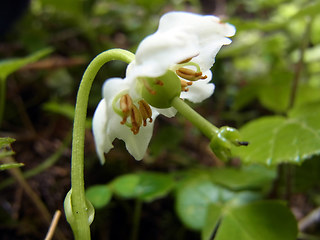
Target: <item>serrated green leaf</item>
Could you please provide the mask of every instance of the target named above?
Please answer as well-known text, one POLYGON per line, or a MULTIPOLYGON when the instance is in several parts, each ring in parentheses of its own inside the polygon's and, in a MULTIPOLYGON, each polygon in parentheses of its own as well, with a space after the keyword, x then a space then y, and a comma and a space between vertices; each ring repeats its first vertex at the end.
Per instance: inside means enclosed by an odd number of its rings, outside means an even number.
POLYGON ((290 118, 286 118, 281 116, 265 117, 252 121, 247 124, 240 129, 241 134, 244 140, 249 141, 249 146, 234 148, 233 153, 238 156, 240 156, 243 161, 249 163, 261 163, 269 165, 275 165, 283 162, 300 163, 316 154, 320 154, 320 123, 319 119, 320 111, 320 105, 318 104, 313 107, 305 107, 309 110, 304 109, 300 107, 291 111, 290 118))
POLYGON ((108 186, 106 185, 96 185, 89 187, 86 191, 86 196, 87 198, 92 204, 95 208, 101 208, 107 205, 110 201, 112 196, 112 192, 108 186))
POLYGON ((227 206, 223 207, 216 205, 214 205, 209 208, 207 221, 202 233, 202 240, 210 240, 210 231, 212 235, 214 229, 218 227, 214 240, 228 240, 232 239, 243 240, 284 240, 282 239, 291 240, 295 240, 297 235, 297 224, 295 219, 289 208, 287 208, 281 201, 260 201, 237 207, 231 207, 227 206), (217 226, 218 220, 220 224, 217 226))
POLYGON ((47 55, 51 53, 54 50, 51 48, 47 48, 38 51, 26 57, 20 58, 11 59, 5 60, 0 61, 0 79, 6 79, 8 75, 9 75, 15 71, 28 64, 34 62, 47 55))
POLYGON ((164 174, 160 173, 150 172, 140 172, 142 173, 124 175, 117 178, 111 183, 112 188, 115 193, 120 196, 126 198, 137 198, 143 201, 149 202, 157 199, 164 196, 170 192, 174 185, 173 178, 169 175, 164 174))
MULTIPOLYGON (((24 164, 22 163, 10 163, 6 164, 1 164, 0 166, 0 170, 5 170, 13 168, 16 168, 24 166, 24 164)), ((0 154, 0 159, 1 157, 1 152, 0 154)))

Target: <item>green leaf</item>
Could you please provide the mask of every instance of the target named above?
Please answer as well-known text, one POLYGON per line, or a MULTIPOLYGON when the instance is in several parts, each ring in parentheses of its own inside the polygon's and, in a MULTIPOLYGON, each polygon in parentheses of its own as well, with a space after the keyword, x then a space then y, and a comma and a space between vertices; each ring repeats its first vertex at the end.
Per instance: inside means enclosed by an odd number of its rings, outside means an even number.
POLYGON ((0 148, 3 148, 9 145, 15 141, 15 139, 8 137, 4 137, 6 138, 0 138, 0 148))
MULTIPOLYGON (((69 119, 69 120, 73 121, 75 112, 75 106, 72 105, 67 103, 62 103, 51 101, 52 102, 48 102, 43 105, 43 109, 49 112, 56 113, 54 114, 59 114, 69 119)), ((91 128, 92 124, 92 119, 88 118, 86 120, 86 128, 91 128)))
POLYGON ((9 75, 22 67, 30 63, 34 62, 47 55, 51 53, 54 50, 51 48, 47 48, 40 50, 26 57, 20 58, 11 59, 5 60, 0 61, 0 79, 6 79, 8 75, 9 75))
POLYGON ((11 148, 10 146, 15 140, 15 139, 7 137, 5 138, 0 138, 0 158, 2 158, 13 155, 14 153, 11 148))
POLYGON ((108 186, 106 185, 96 185, 89 187, 86 191, 86 196, 87 198, 92 204, 95 208, 101 208, 107 205, 110 201, 112 196, 112 192, 108 186))
POLYGON ((223 207, 216 205, 210 206, 206 223, 202 233, 202 240, 209 240, 213 230, 217 228, 216 234, 214 240, 228 240, 232 239, 243 240, 284 240, 282 239, 291 240, 296 239, 297 233, 297 224, 295 219, 289 208, 287 208, 281 201, 260 201, 237 207, 231 207, 227 206, 223 207), (219 226, 216 225, 219 221, 219 226))
POLYGON ((112 190, 118 195, 125 198, 137 198, 143 201, 150 202, 155 200, 164 196, 170 192, 174 185, 173 178, 169 175, 164 174, 160 173, 150 172, 140 172, 142 173, 124 175, 117 178, 111 183, 112 190))
MULTIPOLYGON (((3 170, 11 169, 12 168, 16 168, 24 166, 24 164, 22 163, 9 163, 7 164, 1 164, 0 167, 0 171, 3 170)), ((0 152, 0 156, 1 158, 1 154, 0 152)))
POLYGON ((289 114, 289 119, 281 116, 264 117, 251 121, 240 129, 241 134, 244 140, 249 141, 249 146, 243 147, 233 148, 234 155, 240 156, 243 161, 249 163, 261 163, 269 165, 275 165, 283 162, 300 163, 316 154, 320 154, 320 123, 319 119, 320 113, 320 104, 310 104, 312 105, 297 108, 292 110, 289 114))
POLYGON ((320 11, 320 2, 316 1, 308 5, 303 8, 292 17, 292 20, 295 19, 302 17, 310 17, 318 15, 320 11))
POLYGON ((207 210, 208 205, 212 203, 218 203, 225 202, 233 197, 234 197, 234 193, 229 190, 223 188, 213 184, 209 177, 204 175, 201 175, 187 180, 179 187, 177 191, 176 202, 176 210, 178 215, 182 221, 185 225, 192 229, 199 230, 204 226, 207 210))
POLYGON ((168 151, 176 149, 178 145, 181 141, 183 137, 183 131, 181 131, 181 129, 174 127, 169 126, 161 129, 155 136, 151 142, 150 147, 150 151, 152 155, 157 156, 163 152, 164 151, 168 151))
POLYGON ((276 177, 276 173, 275 169, 270 169, 260 165, 249 165, 251 166, 246 166, 239 169, 231 168, 215 168, 210 171, 210 177, 213 182, 233 190, 237 191, 247 189, 262 189, 266 187, 269 187, 272 182, 276 177))

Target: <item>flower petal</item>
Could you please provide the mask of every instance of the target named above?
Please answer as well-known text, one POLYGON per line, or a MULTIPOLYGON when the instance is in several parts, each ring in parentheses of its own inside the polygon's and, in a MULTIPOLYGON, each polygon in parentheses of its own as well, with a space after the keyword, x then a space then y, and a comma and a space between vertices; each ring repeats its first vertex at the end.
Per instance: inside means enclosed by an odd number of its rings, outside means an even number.
POLYGON ((152 108, 160 114, 165 116, 169 118, 174 117, 176 115, 177 111, 174 107, 171 107, 166 109, 152 108))
POLYGON ((158 32, 164 32, 171 31, 174 29, 179 29, 179 31, 184 32, 189 34, 189 36, 194 36, 196 39, 194 44, 197 44, 199 47, 199 55, 192 60, 200 65, 202 71, 209 70, 215 61, 215 57, 217 53, 223 45, 227 45, 231 43, 231 40, 226 37, 230 37, 234 35, 236 30, 234 26, 230 24, 221 22, 220 19, 214 16, 204 16, 192 13, 182 12, 171 12, 164 15, 160 20, 158 32))
POLYGON ((125 79, 119 78, 112 78, 106 80, 103 86, 103 97, 108 101, 108 105, 112 104, 113 99, 119 94, 122 92, 128 91, 130 88, 130 83, 126 77, 125 79))
POLYGON ((117 138, 123 140, 129 153, 137 160, 141 160, 144 156, 146 152, 148 146, 153 133, 153 129, 154 121, 159 113, 155 112, 152 114, 153 120, 152 124, 148 122, 147 126, 141 127, 138 134, 134 135, 128 126, 120 124, 121 117, 115 114, 110 120, 107 129, 107 133, 112 139, 117 138))
POLYGON ((105 162, 104 152, 109 152, 110 149, 113 148, 112 141, 106 133, 107 123, 107 106, 106 102, 103 98, 98 105, 98 106, 95 111, 92 122, 92 126, 93 134, 95 142, 96 150, 98 154, 101 164, 104 164, 105 162))
POLYGON ((149 36, 142 41, 138 47, 136 54, 135 62, 134 77, 141 76, 153 77, 157 77, 163 75, 171 66, 189 58, 195 56, 199 54, 199 48, 196 39, 191 35, 178 29, 173 29, 172 31, 168 31, 163 33, 157 32, 149 36))

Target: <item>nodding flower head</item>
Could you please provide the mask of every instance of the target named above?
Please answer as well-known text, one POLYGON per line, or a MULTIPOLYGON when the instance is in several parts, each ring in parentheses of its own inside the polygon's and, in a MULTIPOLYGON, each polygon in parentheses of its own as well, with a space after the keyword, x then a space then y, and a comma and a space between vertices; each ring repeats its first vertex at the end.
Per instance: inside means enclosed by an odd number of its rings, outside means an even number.
POLYGON ((174 116, 176 111, 171 105, 172 100, 177 97, 197 103, 211 96, 214 90, 214 84, 210 83, 212 76, 210 69, 215 61, 215 56, 222 46, 232 43, 228 37, 235 35, 235 29, 231 24, 221 22, 216 16, 202 16, 197 14, 182 12, 170 12, 161 17, 158 29, 155 33, 145 38, 138 47, 135 58, 129 65, 124 79, 116 78, 110 79, 104 84, 103 97, 96 110, 93 120, 93 131, 97 150, 100 160, 104 163, 104 152, 108 152, 113 146, 112 141, 116 138, 124 140, 128 151, 135 159, 139 160, 143 158, 152 135, 154 119, 160 114, 170 117, 174 116))

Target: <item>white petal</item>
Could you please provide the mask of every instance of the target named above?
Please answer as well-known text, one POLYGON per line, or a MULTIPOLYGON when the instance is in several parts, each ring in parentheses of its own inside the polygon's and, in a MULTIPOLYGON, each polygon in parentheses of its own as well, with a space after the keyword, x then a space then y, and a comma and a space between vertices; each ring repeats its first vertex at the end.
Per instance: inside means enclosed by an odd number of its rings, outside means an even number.
POLYGON ((180 98, 181 97, 182 99, 186 99, 192 102, 197 103, 201 102, 209 97, 213 94, 215 87, 216 86, 212 83, 209 83, 209 82, 212 78, 212 74, 210 70, 207 71, 202 74, 207 75, 207 78, 203 80, 194 81, 192 85, 188 87, 190 91, 186 92, 181 92, 180 98))
POLYGON ((117 78, 113 78, 106 80, 103 86, 103 97, 108 101, 108 105, 112 104, 112 102, 114 98, 115 97, 122 92, 127 91, 130 89, 130 83, 127 79, 117 78))
POLYGON ((171 12, 166 14, 161 18, 159 27, 158 32, 164 32, 171 31, 174 29, 179 29, 179 31, 188 33, 190 37, 191 36, 196 37, 195 44, 199 46, 198 50, 200 54, 192 60, 200 65, 202 71, 209 70, 215 61, 215 57, 218 52, 223 45, 227 45, 231 43, 231 41, 228 37, 232 37, 235 33, 235 28, 233 25, 226 23, 222 23, 218 17, 212 16, 202 16, 197 14, 182 12, 171 12))
POLYGON ((136 53, 135 63, 135 67, 133 72, 134 77, 139 76, 157 77, 163 75, 171 66, 189 58, 195 56, 199 54, 199 47, 196 38, 188 33, 183 31, 179 31, 179 29, 174 29, 171 31, 167 31, 163 33, 157 32, 149 36, 142 41, 139 46, 136 53))
POLYGON ((163 115, 169 118, 174 117, 176 115, 177 111, 174 107, 169 107, 171 108, 164 109, 154 108, 158 113, 163 115))
POLYGON ((141 127, 138 134, 134 135, 128 126, 120 124, 121 118, 120 116, 116 115, 110 119, 107 130, 108 135, 112 138, 117 138, 123 140, 129 153, 137 160, 141 160, 144 156, 146 152, 148 146, 153 133, 153 128, 154 122, 158 114, 156 111, 153 115, 153 122, 151 123, 148 122, 146 127, 142 126, 141 127))
POLYGON ((103 98, 98 105, 98 106, 95 111, 92 122, 92 126, 93 134, 95 142, 96 150, 98 154, 101 164, 104 164, 105 161, 104 152, 108 153, 110 149, 113 148, 112 141, 113 139, 111 140, 106 133, 108 132, 106 131, 107 125, 107 115, 106 102, 103 98))

